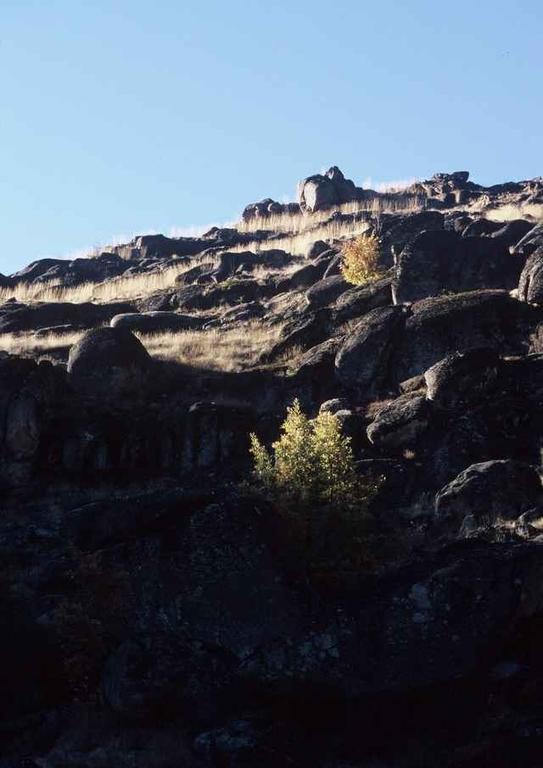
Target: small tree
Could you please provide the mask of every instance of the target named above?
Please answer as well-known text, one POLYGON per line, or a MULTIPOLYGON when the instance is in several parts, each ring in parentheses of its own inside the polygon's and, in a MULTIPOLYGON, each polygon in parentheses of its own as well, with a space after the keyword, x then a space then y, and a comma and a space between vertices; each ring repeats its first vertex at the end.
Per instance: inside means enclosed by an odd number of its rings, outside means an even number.
POLYGON ((273 444, 271 453, 261 444, 256 435, 251 434, 251 452, 254 462, 255 477, 264 487, 278 495, 289 496, 302 503, 335 504, 343 506, 357 505, 371 495, 369 486, 361 481, 356 472, 350 437, 343 435, 338 417, 328 412, 321 413, 312 421, 302 411, 297 398, 287 410, 287 415, 282 425, 280 438, 273 444))
POLYGON ((301 555, 309 574, 343 579, 347 573, 356 573, 368 563, 368 504, 377 492, 383 480, 359 477, 356 471, 350 438, 342 433, 341 424, 336 415, 324 411, 311 421, 303 412, 296 399, 289 408, 278 439, 269 452, 253 433, 251 437, 251 452, 254 462, 254 473, 257 480, 268 492, 276 504, 278 511, 291 521, 292 536, 299 542, 301 555))
POLYGON ((342 273, 346 281, 355 285, 363 285, 382 276, 383 272, 379 267, 379 260, 380 250, 379 239, 376 234, 363 234, 346 243, 342 249, 342 273))

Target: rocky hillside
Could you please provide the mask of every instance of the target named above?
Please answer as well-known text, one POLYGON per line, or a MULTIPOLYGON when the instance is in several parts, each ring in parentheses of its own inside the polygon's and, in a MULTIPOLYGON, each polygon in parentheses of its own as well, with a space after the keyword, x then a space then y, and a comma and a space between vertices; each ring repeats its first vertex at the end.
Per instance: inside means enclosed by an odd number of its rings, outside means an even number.
POLYGON ((75 261, 44 259, 0 280, 0 553, 0 768, 386 768, 540 767, 543 763, 543 500, 540 477, 543 424, 543 178, 483 188, 461 171, 385 192, 359 188, 335 167, 300 182, 297 203, 284 204, 268 199, 247 206, 237 224, 182 239, 149 234, 75 261), (336 414, 352 443, 361 485, 380 477, 360 541, 344 531, 338 509, 314 509, 308 525, 311 552, 318 552, 319 570, 307 568, 307 547, 288 512, 251 483, 250 432, 271 443, 294 397, 311 417, 324 410, 336 414), (363 232, 379 237, 379 278, 362 285, 348 285, 341 272, 343 244, 363 232))

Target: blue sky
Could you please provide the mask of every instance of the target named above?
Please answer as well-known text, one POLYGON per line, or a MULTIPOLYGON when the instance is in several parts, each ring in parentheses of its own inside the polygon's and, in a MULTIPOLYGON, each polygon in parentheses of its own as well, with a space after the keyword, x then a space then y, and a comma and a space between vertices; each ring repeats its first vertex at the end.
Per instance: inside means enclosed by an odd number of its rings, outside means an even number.
POLYGON ((146 0, 0 0, 0 272, 9 273, 39 257, 67 255, 127 235, 231 221, 248 202, 266 197, 293 198, 296 180, 335 163, 359 183, 368 177, 378 181, 426 177, 439 170, 469 169, 474 179, 486 184, 543 174, 541 143, 543 136, 543 5, 540 0, 431 2, 426 0, 287 0, 264 3, 235 0, 146 0))

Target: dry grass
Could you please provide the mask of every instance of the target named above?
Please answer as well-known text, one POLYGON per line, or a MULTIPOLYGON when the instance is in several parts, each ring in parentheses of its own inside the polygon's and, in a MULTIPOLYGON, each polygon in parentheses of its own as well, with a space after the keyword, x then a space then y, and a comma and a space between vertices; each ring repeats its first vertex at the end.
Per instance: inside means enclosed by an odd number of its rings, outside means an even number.
POLYGON ((262 229, 290 235, 301 235, 309 231, 324 229, 334 230, 335 222, 330 220, 337 214, 352 216, 367 214, 390 212, 407 212, 422 209, 425 205, 425 200, 419 196, 413 195, 401 195, 397 197, 393 193, 366 201, 357 201, 333 207, 325 210, 312 213, 303 212, 295 213, 275 214, 268 216, 257 217, 247 222, 243 221, 238 222, 234 225, 240 232, 249 233, 262 229))
POLYGON ((523 203, 519 204, 509 204, 493 209, 483 211, 485 218, 493 221, 502 222, 506 222, 519 219, 532 219, 538 222, 543 222, 543 204, 536 204, 523 203))
POLYGON ((124 277, 113 278, 101 283, 84 283, 73 287, 60 285, 54 282, 48 283, 20 284, 13 287, 0 289, 0 302, 5 301, 13 297, 25 303, 41 301, 46 302, 58 302, 63 301, 77 303, 82 303, 91 301, 105 303, 109 302, 136 298, 173 287, 177 276, 194 266, 196 262, 188 263, 184 262, 174 263, 161 270, 124 277))
MULTIPOLYGON (((267 327, 258 323, 247 323, 237 328, 148 334, 136 334, 153 357, 198 368, 219 371, 240 371, 253 365, 264 348, 278 340, 281 330, 281 326, 267 327)), ((0 334, 0 350, 18 355, 37 358, 58 357, 60 352, 76 343, 85 331, 62 334, 47 334, 39 337, 32 333, 0 334)))
POLYGON ((229 329, 213 329, 201 331, 188 331, 180 333, 137 334, 152 356, 165 360, 173 361, 197 368, 220 371, 238 372, 255 364, 262 350, 279 339, 281 328, 277 326, 272 328, 256 323, 248 323, 238 327, 229 329))
POLYGON ((27 357, 44 357, 53 356, 54 351, 69 347, 76 343, 82 335, 83 331, 77 331, 64 334, 56 333, 51 333, 38 336, 32 333, 0 333, 0 352, 7 352, 11 354, 27 357))
POLYGON ((263 241, 255 241, 239 246, 232 247, 231 251, 241 251, 248 250, 258 253, 264 253, 268 250, 280 249, 295 256, 306 256, 312 244, 319 239, 331 243, 336 240, 348 239, 360 235, 367 231, 370 226, 369 222, 359 220, 357 221, 332 221, 309 230, 293 234, 286 234, 263 241))

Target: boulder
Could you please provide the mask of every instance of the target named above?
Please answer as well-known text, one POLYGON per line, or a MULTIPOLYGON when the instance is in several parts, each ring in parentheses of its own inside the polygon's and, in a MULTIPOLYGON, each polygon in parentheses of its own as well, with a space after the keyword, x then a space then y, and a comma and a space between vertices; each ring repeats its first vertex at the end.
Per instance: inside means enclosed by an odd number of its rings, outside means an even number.
POLYGON ((397 262, 393 291, 395 302, 410 302, 447 292, 461 292, 484 288, 488 289, 499 288, 510 290, 516 287, 524 262, 523 257, 509 253, 510 235, 496 232, 494 237, 460 237, 456 231, 444 230, 423 232, 404 248, 397 262))
POLYGON ((498 352, 492 349, 474 349, 461 353, 453 353, 437 363, 426 371, 424 375, 427 391, 427 398, 443 408, 453 408, 466 403, 472 403, 478 399, 486 397, 489 390, 496 382, 500 365, 500 358, 498 352))
POLYGON ((180 332, 182 331, 201 328, 204 321, 202 318, 189 315, 185 315, 166 311, 152 311, 141 313, 126 313, 117 315, 113 317, 110 323, 111 327, 118 328, 126 328, 134 332, 153 333, 180 332))
POLYGON ((412 305, 401 341, 397 346, 397 354, 391 365, 400 381, 420 374, 448 355, 457 351, 464 352, 470 349, 487 347, 499 350, 502 355, 521 354, 527 351, 530 337, 538 321, 538 311, 512 298, 507 291, 491 290, 482 290, 425 299, 412 305))
POLYGON ((361 199, 363 191, 355 186, 354 182, 345 178, 342 172, 335 165, 323 175, 317 174, 304 179, 298 186, 298 203, 302 211, 315 212, 326 208, 361 199))
POLYGON ((336 375, 343 384, 357 389, 366 398, 371 398, 390 378, 389 363, 402 332, 405 322, 405 313, 402 307, 383 307, 371 311, 361 320, 349 335, 339 350, 335 361, 336 375))
POLYGON ((373 309, 386 306, 392 304, 391 277, 385 277, 363 286, 357 286, 349 288, 338 297, 335 303, 334 311, 336 320, 341 323, 362 317, 373 309))
POLYGON ((296 347, 306 350, 319 344, 327 339, 330 333, 330 313, 328 309, 324 308, 310 313, 304 314, 286 323, 281 332, 280 338, 270 349, 263 352, 260 362, 264 363, 271 362, 296 347))
POLYGON ((543 245, 535 250, 528 258, 520 277, 518 288, 518 296, 519 300, 530 303, 539 304, 543 304, 543 245))
POLYGON ((375 419, 367 428, 367 435, 370 442, 378 448, 400 450, 413 447, 429 426, 432 412, 430 404, 424 397, 407 395, 396 399, 379 410, 375 419))
POLYGON ((68 360, 68 375, 70 383, 79 391, 85 394, 110 399, 139 393, 146 383, 152 362, 150 357, 142 343, 126 328, 103 327, 89 331, 71 348, 68 360))
POLYGON ((541 482, 538 472, 533 466, 512 460, 498 460, 473 464, 463 471, 437 494, 435 500, 435 515, 437 520, 457 529, 461 526, 468 516, 477 524, 489 525, 502 520, 513 520, 529 509, 539 504, 541 495, 541 482))
POLYGON ((330 277, 326 277, 313 285, 305 294, 306 300, 310 307, 323 307, 331 304, 342 294, 349 288, 349 285, 341 275, 335 275, 330 277))
POLYGON ((526 258, 532 254, 537 249, 543 246, 543 222, 534 226, 511 248, 511 252, 526 258))
POLYGON ((110 321, 115 315, 134 311, 134 307, 128 303, 117 303, 105 304, 56 302, 29 304, 11 303, 9 302, 0 306, 0 333, 15 333, 68 324, 74 328, 86 329, 95 327, 110 321))

